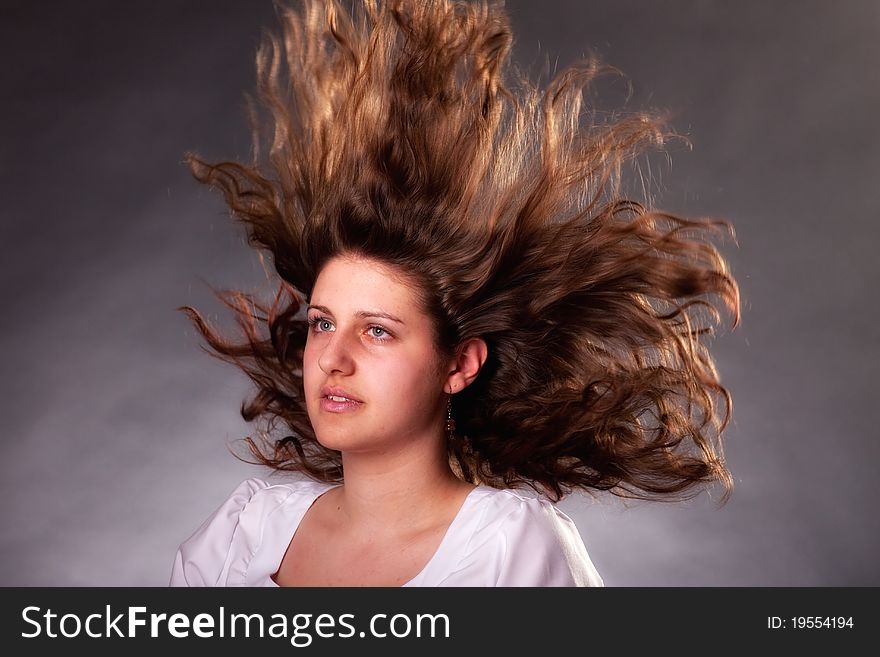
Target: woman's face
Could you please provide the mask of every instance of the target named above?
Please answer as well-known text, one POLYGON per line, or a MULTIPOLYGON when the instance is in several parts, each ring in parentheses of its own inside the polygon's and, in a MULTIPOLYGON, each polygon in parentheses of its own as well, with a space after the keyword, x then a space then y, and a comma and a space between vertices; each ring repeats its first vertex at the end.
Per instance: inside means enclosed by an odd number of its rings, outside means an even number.
POLYGON ((444 373, 440 370, 430 317, 423 312, 412 289, 384 263, 352 256, 339 256, 329 260, 319 274, 313 290, 308 312, 310 327, 304 352, 303 375, 308 414, 320 443, 328 448, 349 452, 389 448, 417 439, 442 435, 444 373))

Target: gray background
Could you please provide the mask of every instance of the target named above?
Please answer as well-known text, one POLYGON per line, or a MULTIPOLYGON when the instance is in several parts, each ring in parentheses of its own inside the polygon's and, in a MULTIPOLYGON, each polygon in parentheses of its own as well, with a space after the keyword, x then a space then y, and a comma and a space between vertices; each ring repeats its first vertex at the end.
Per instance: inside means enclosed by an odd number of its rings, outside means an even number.
MULTIPOLYGON (((244 477, 265 474, 230 457, 225 444, 249 432, 237 409, 250 388, 244 376, 200 351, 198 338, 176 306, 190 303, 231 326, 204 283, 266 291, 261 264, 215 194, 196 184, 180 162, 184 151, 194 148, 209 158, 246 158, 250 144, 242 94, 253 85, 253 55, 263 26, 276 27, 270 1, 80 2, 4 2, 0 11, 0 131, 2 346, 2 441, 0 445, 0 585, 165 585, 176 548, 244 477)), ((712 343, 723 381, 735 398, 726 451, 738 486, 729 504, 718 511, 706 495, 687 505, 621 504, 609 498, 570 497, 560 505, 576 522, 606 585, 626 585, 878 585, 878 443, 871 380, 878 361, 876 293, 880 91, 880 2, 577 1, 509 1, 516 34, 515 60, 527 66, 545 56, 563 66, 591 47, 627 74, 636 90, 627 107, 672 110, 675 127, 693 140, 694 149, 673 148, 671 168, 653 171, 660 205, 676 212, 726 217, 735 224, 739 243, 721 245, 742 287, 744 317, 737 331, 723 330, 712 343)), ((624 101, 624 84, 610 80, 601 101, 609 107, 624 101)))

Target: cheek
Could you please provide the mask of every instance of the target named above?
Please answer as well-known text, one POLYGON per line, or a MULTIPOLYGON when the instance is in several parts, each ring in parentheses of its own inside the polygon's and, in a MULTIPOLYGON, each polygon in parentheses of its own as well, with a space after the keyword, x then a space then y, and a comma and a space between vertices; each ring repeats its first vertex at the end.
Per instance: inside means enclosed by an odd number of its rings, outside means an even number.
POLYGON ((395 400, 403 406, 424 411, 432 402, 437 393, 436 373, 432 363, 427 356, 421 353, 412 353, 400 358, 396 358, 383 369, 382 378, 382 387, 385 392, 384 397, 395 400))
POLYGON ((314 341, 310 338, 307 340, 303 350, 303 368, 312 368, 316 366, 319 355, 314 341))
POLYGON ((302 360, 302 373, 304 379, 308 379, 311 374, 312 370, 313 360, 309 351, 308 347, 306 347, 303 353, 302 360))

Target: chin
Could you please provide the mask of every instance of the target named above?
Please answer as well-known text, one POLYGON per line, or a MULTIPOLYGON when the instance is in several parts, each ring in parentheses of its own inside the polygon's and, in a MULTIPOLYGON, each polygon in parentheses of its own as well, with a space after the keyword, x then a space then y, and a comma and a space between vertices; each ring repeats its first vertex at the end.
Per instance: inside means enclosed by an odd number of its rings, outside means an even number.
POLYGON ((362 433, 358 432, 356 427, 329 427, 324 424, 315 427, 315 435, 319 444, 328 449, 340 451, 348 451, 358 446, 358 436, 362 436, 362 433))

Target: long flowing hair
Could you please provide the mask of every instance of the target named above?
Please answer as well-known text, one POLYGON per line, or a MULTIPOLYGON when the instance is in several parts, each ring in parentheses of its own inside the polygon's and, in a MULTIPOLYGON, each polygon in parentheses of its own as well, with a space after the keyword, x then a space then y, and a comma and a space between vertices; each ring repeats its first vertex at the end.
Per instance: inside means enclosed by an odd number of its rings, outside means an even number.
POLYGON ((676 217, 622 194, 623 175, 645 149, 662 147, 673 134, 660 116, 633 113, 604 121, 584 103, 584 92, 607 68, 592 57, 560 71, 542 87, 507 62, 513 40, 509 20, 500 3, 442 0, 365 0, 348 13, 334 0, 305 0, 299 9, 278 5, 281 34, 266 33, 256 56, 257 96, 249 99, 254 134, 252 162, 209 162, 190 152, 186 157, 195 179, 218 188, 254 246, 270 254, 280 282, 272 303, 238 291, 219 293, 236 316, 243 336, 229 341, 194 308, 184 307, 216 356, 240 367, 256 384, 257 394, 242 404, 242 417, 267 423, 257 440, 246 438, 254 462, 329 482, 342 481, 341 454, 318 443, 306 411, 301 367, 308 326, 302 311, 322 266, 335 255, 356 254, 395 267, 411 281, 435 327, 438 352, 451 355, 463 339, 484 338, 490 353, 476 380, 452 399, 457 432, 447 445, 451 465, 462 479, 498 487, 529 487, 557 501, 574 490, 607 491, 626 498, 681 500, 720 482, 725 501, 733 486, 720 441, 733 407, 705 342, 720 318, 719 305, 740 322, 739 291, 726 263, 710 237, 734 233, 728 221, 676 217))

